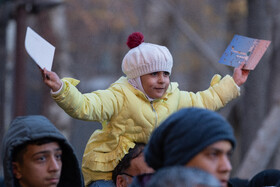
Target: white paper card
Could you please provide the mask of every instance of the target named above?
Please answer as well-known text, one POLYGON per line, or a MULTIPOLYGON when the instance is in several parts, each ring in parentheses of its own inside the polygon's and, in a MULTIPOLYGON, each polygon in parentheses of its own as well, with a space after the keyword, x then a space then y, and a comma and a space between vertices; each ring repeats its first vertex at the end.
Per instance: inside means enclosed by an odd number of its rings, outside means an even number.
POLYGON ((39 66, 41 69, 45 68, 49 71, 51 71, 52 66, 54 57, 55 47, 48 42, 43 38, 35 32, 29 27, 27 27, 27 29, 25 41, 25 47, 27 52, 31 57, 39 66))

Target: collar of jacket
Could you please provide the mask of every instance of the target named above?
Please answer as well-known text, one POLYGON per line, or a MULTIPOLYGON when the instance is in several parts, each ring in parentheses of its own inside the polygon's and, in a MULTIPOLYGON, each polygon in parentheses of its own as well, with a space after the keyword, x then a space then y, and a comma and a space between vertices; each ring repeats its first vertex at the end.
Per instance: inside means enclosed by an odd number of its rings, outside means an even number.
MULTIPOLYGON (((130 90, 136 94, 134 95, 136 95, 148 101, 149 103, 149 101, 146 96, 143 92, 133 87, 128 81, 127 77, 121 76, 123 77, 121 77, 113 84, 119 84, 124 85, 130 90)), ((166 92, 163 97, 159 99, 156 99, 152 102, 157 102, 163 100, 168 100, 168 96, 173 92, 174 92, 174 90, 178 88, 178 83, 175 82, 171 82, 166 92)))

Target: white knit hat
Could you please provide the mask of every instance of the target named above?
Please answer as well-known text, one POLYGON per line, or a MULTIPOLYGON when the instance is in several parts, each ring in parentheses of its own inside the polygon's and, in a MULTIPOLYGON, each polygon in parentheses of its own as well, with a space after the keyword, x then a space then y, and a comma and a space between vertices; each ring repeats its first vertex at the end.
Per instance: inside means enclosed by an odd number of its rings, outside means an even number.
POLYGON ((140 32, 136 32, 131 34, 128 38, 127 45, 131 48, 125 56, 122 62, 122 70, 130 80, 131 79, 147 74, 155 72, 164 71, 171 73, 172 68, 173 64, 173 59, 168 49, 164 46, 148 43, 144 43, 143 36, 140 32))

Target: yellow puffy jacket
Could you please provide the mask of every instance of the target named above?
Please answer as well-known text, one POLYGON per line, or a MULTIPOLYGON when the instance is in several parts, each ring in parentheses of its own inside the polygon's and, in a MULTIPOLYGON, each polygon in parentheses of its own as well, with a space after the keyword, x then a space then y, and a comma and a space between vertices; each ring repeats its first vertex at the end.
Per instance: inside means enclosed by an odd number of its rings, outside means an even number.
POLYGON ((180 91, 177 83, 171 83, 165 95, 160 99, 155 100, 150 103, 143 93, 129 84, 126 77, 122 77, 105 90, 99 90, 89 93, 83 94, 75 87, 79 81, 69 78, 62 79, 64 83, 62 90, 57 94, 52 95, 53 98, 61 108, 71 116, 78 119, 87 120, 98 121, 102 123, 102 129, 94 132, 89 139, 84 152, 82 165, 82 169, 86 185, 93 181, 100 180, 110 180, 112 176, 112 171, 118 163, 128 151, 131 148, 135 146, 134 142, 140 142, 147 143, 151 133, 166 117, 184 107, 202 107, 212 110, 216 110, 224 106, 225 104, 239 95, 239 89, 230 75, 226 75, 222 80, 220 75, 215 75, 212 79, 210 86, 207 90, 195 93, 192 92, 180 91))

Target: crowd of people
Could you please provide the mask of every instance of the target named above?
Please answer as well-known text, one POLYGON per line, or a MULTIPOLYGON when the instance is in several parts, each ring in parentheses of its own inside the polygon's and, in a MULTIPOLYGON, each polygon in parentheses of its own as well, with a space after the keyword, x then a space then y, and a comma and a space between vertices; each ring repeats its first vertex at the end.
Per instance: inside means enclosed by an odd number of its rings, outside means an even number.
POLYGON ((215 75, 210 82, 210 87, 206 90, 195 93, 179 90, 178 83, 170 82, 173 64, 173 59, 171 54, 165 46, 144 42, 144 36, 137 31, 128 37, 127 44, 130 49, 122 61, 122 70, 125 75, 111 85, 108 89, 95 91, 83 94, 75 87, 80 81, 70 78, 60 79, 56 73, 45 69, 41 70, 44 83, 51 89, 51 95, 55 102, 67 113, 74 118, 102 123, 102 129, 95 131, 89 139, 84 152, 81 169, 72 147, 67 140, 46 117, 38 115, 22 116, 16 118, 11 122, 10 126, 3 139, 2 155, 5 186, 37 186, 56 186, 123 187, 130 186, 135 187, 170 186, 205 187, 258 186, 262 182, 262 186, 276 186, 278 177, 278 170, 267 170, 251 179, 230 179, 230 173, 232 169, 230 157, 236 145, 233 129, 226 119, 214 111, 223 107, 229 102, 240 95, 240 86, 246 82, 250 71, 242 69, 244 63, 234 69, 233 76, 226 75, 222 79, 220 75, 215 75))

